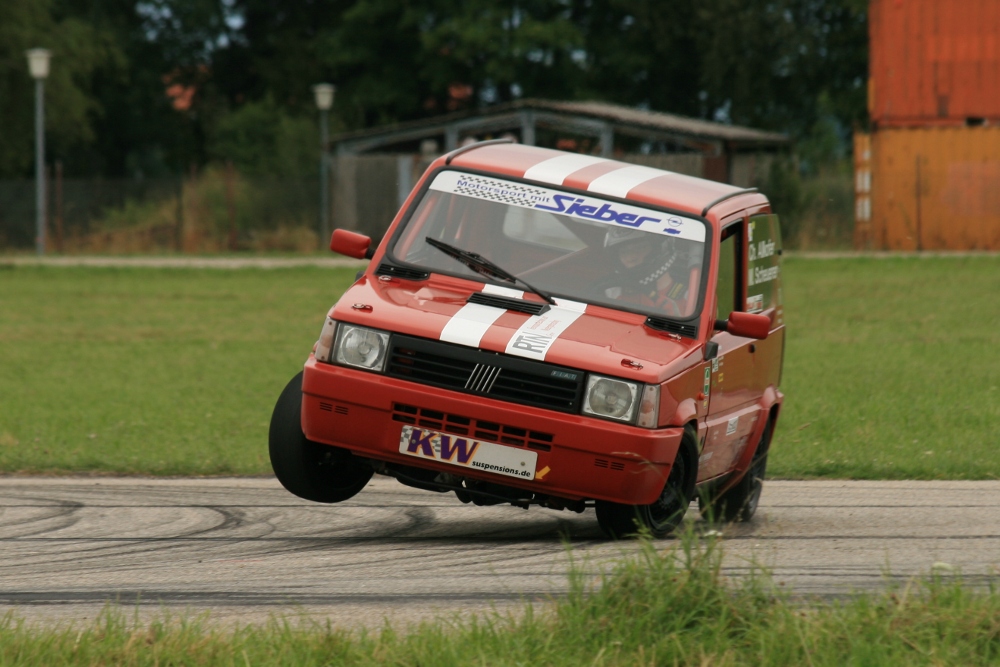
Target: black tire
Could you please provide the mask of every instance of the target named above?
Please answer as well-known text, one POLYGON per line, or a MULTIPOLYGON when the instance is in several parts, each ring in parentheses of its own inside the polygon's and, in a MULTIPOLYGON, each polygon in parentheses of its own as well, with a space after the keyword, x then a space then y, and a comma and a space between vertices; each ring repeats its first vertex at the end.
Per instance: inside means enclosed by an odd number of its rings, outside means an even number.
POLYGON ((658 500, 650 505, 628 505, 598 500, 595 505, 599 525, 606 535, 614 539, 637 536, 642 531, 647 531, 655 538, 660 539, 669 536, 682 521, 690 503, 689 483, 687 478, 689 462, 681 449, 678 453, 658 500))
POLYGON ((699 497, 699 508, 704 518, 710 521, 729 522, 749 522, 757 510, 766 473, 767 460, 772 430, 772 425, 769 419, 765 427, 748 469, 738 483, 714 499, 699 497))
POLYGON ((306 438, 301 428, 302 376, 301 372, 286 385, 275 406, 270 423, 269 436, 269 451, 272 467, 277 478, 288 491, 301 498, 315 502, 334 503, 349 499, 362 490, 375 472, 366 462, 355 457, 349 452, 340 448, 311 441, 306 438))

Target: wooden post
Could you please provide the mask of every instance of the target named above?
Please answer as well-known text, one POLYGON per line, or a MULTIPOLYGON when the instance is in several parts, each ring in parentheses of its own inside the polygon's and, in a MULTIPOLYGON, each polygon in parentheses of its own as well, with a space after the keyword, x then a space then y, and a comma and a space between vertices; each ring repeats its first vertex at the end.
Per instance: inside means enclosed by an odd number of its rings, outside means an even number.
POLYGON ((922 237, 921 202, 922 194, 921 163, 921 157, 919 153, 915 157, 916 179, 915 189, 916 205, 916 237, 915 241, 916 245, 916 250, 919 252, 923 250, 922 237))
POLYGON ((189 222, 185 235, 183 246, 185 252, 197 252, 200 248, 200 235, 201 217, 198 210, 199 200, 197 188, 198 188, 198 172, 196 163, 191 163, 188 185, 189 185, 188 208, 190 215, 186 217, 189 222))
POLYGON ((55 216, 54 216, 56 228, 56 248, 58 253, 62 254, 64 250, 64 221, 63 198, 63 166, 61 161, 57 160, 55 164, 55 216))
POLYGON ((225 167, 225 191, 229 224, 228 244, 228 248, 231 252, 237 249, 237 234, 236 215, 235 192, 235 176, 233 162, 227 159, 225 167))
POLYGON ((180 254, 183 250, 184 207, 184 179, 183 172, 180 172, 177 177, 177 200, 175 230, 175 249, 180 254))

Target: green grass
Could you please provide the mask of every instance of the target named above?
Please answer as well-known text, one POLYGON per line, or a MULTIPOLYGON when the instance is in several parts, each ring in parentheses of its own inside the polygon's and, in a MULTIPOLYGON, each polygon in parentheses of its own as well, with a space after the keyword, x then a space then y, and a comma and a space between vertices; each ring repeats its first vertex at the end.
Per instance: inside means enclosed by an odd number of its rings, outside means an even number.
POLYGON ((1000 257, 813 260, 791 259, 785 262, 788 341, 783 385, 786 401, 777 432, 769 474, 788 477, 834 477, 868 479, 996 479, 1000 474, 1000 257))
POLYGON ((270 412, 284 384, 299 371, 319 332, 327 310, 352 280, 357 269, 217 270, 68 269, 22 267, 0 272, 0 471, 98 471, 159 474, 256 474, 270 471, 265 441, 270 412))
POLYGON ((570 595, 539 611, 527 606, 524 613, 505 616, 496 613, 448 620, 435 619, 402 633, 387 627, 376 633, 353 633, 324 624, 274 619, 269 625, 224 629, 187 616, 145 624, 130 622, 119 612, 109 610, 92 626, 31 628, 9 616, 0 623, 0 665, 200 665, 365 666, 370 665, 464 667, 469 665, 514 666, 779 665, 820 667, 850 665, 894 666, 947 665, 992 665, 1000 661, 1000 595, 994 589, 968 588, 958 579, 932 578, 836 601, 794 601, 774 589, 764 572, 730 583, 721 574, 721 550, 710 542, 699 544, 687 535, 675 551, 661 554, 647 541, 636 558, 626 559, 597 586, 590 586, 581 567, 573 571, 570 595))
MULTIPOLYGON (((208 270, 0 267, 0 471, 177 474, 250 474, 270 472, 266 451, 267 425, 275 399, 287 380, 298 371, 319 331, 326 311, 352 279, 355 269, 208 270)), ((784 262, 788 334, 783 390, 787 397, 769 468, 771 476, 794 477, 977 479, 1000 477, 1000 455, 996 448, 1000 407, 1000 257, 971 258, 810 260, 795 257, 784 262)))

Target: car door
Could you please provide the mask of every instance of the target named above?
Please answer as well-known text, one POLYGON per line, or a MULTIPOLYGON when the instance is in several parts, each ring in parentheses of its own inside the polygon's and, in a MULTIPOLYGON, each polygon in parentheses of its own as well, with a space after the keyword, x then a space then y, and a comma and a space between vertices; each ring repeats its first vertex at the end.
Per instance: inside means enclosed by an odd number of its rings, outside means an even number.
MULTIPOLYGON (((728 472, 742 453, 758 419, 760 387, 755 377, 755 340, 720 331, 715 333, 711 340, 719 345, 716 357, 706 363, 705 372, 709 380, 709 403, 705 421, 704 440, 699 461, 699 481, 706 480, 728 472)), ((720 243, 718 277, 715 294, 717 307, 716 319, 725 321, 733 311, 746 311, 747 246, 747 219, 740 217, 723 226, 720 243)))

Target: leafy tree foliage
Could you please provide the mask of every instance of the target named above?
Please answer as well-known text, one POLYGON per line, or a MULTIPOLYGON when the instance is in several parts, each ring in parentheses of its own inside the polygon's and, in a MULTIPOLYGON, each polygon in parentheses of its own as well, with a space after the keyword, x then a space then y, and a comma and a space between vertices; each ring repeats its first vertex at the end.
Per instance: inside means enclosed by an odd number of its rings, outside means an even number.
POLYGON ((53 51, 50 74, 45 83, 46 95, 45 111, 48 142, 54 152, 59 153, 93 141, 95 137, 93 118, 102 112, 101 100, 93 94, 93 77, 99 68, 121 66, 122 53, 109 34, 89 23, 76 18, 56 16, 51 0, 4 0, 0 5, 0 128, 0 175, 28 175, 34 166, 34 83, 29 74, 25 51, 30 48, 41 47, 53 51))
POLYGON ((789 132, 806 142, 817 161, 842 144, 847 127, 863 122, 867 51, 866 0, 353 0, 4 0, 0 5, 0 118, 8 130, 0 136, 0 176, 28 175, 31 163, 31 86, 22 51, 36 45, 50 45, 56 52, 50 84, 48 126, 54 154, 74 173, 161 174, 214 160, 231 159, 251 171, 313 168, 316 111, 310 86, 324 80, 338 86, 331 122, 333 131, 360 128, 493 104, 521 97, 596 99, 789 132))

